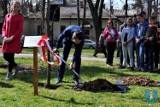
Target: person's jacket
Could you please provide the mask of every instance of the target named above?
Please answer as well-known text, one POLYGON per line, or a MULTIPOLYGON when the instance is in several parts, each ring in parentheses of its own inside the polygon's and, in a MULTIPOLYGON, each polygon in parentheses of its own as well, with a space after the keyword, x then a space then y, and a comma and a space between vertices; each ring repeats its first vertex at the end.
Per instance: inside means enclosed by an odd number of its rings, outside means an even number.
MULTIPOLYGON (((134 39, 134 31, 135 31, 134 27, 129 27, 131 28, 125 27, 122 29, 121 40, 121 42, 124 42, 124 38, 126 33, 129 34, 127 36, 127 40, 132 39, 134 39), (128 33, 127 31, 128 29, 128 33)), ((133 46, 133 42, 135 42, 133 40, 128 43, 126 44, 129 46, 133 46)))
POLYGON ((114 37, 110 37, 112 38, 108 37, 113 35, 111 35, 111 31, 107 26, 104 30, 103 34, 102 35, 103 38, 108 42, 116 42, 116 41, 118 38, 118 32, 116 28, 113 28, 115 34, 114 37))
POLYGON ((74 32, 79 30, 79 31, 83 33, 83 35, 81 35, 83 39, 82 38, 82 42, 84 42, 84 32, 80 26, 75 25, 71 25, 67 27, 60 35, 58 39, 56 44, 56 48, 59 48, 60 47, 62 42, 64 43, 71 42, 73 41, 71 41, 72 37, 72 36, 74 32))
MULTIPOLYGON (((71 25, 67 27, 60 35, 57 42, 56 47, 57 48, 59 48, 62 42, 64 43, 62 44, 72 43, 73 44, 75 43, 71 41, 73 33, 76 31, 78 31, 83 32, 81 34, 83 35, 79 35, 81 39, 82 40, 80 44, 76 44, 75 47, 76 48, 75 51, 83 50, 82 49, 82 48, 84 44, 84 35, 85 37, 84 32, 80 26, 75 25, 71 25)), ((81 53, 75 52, 72 59, 72 62, 76 62, 75 61, 77 57, 78 55, 78 57, 81 56, 81 53)))
POLYGON ((4 42, 2 44, 2 52, 5 53, 19 53, 21 52, 21 48, 20 41, 21 35, 23 31, 23 15, 19 14, 14 15, 10 15, 12 14, 10 13, 6 15, 4 21, 2 28, 2 38, 6 37, 4 36, 9 37, 14 36, 13 40, 12 41, 8 43, 4 42))
POLYGON ((136 30, 135 34, 136 32, 135 36, 137 36, 134 38, 140 38, 140 43, 143 43, 144 41, 144 37, 146 34, 147 28, 149 23, 146 21, 144 21, 142 25, 139 23, 137 25, 136 30), (140 36, 138 33, 140 29, 140 36))
POLYGON ((144 45, 147 46, 153 46, 157 41, 157 28, 156 24, 149 24, 148 28, 147 29, 146 35, 145 36, 144 45), (152 41, 148 40, 150 37, 153 37, 153 40, 152 41))

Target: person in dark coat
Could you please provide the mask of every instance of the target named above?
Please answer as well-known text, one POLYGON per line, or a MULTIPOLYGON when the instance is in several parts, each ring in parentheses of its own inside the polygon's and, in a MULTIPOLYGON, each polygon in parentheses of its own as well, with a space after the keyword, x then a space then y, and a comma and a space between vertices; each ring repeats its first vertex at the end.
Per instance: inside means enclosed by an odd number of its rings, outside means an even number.
POLYGON ((106 59, 107 55, 106 49, 105 45, 104 40, 102 37, 102 33, 99 38, 99 44, 98 48, 97 46, 93 55, 95 57, 97 57, 98 52, 99 53, 103 53, 106 59))
POLYGON ((144 59, 145 71, 153 72, 153 61, 154 63, 153 58, 154 48, 156 44, 157 40, 157 27, 155 23, 156 21, 156 17, 152 16, 151 16, 149 20, 149 23, 145 37, 144 44, 143 42, 144 46, 144 52, 145 56, 144 59))
MULTIPOLYGON (((73 57, 69 68, 72 69, 74 69, 79 75, 80 71, 81 61, 81 56, 82 48, 84 44, 84 32, 80 26, 75 25, 71 25, 67 27, 60 35, 56 44, 56 48, 52 51, 58 51, 58 49, 61 45, 62 41, 63 42, 62 55, 63 60, 66 61, 67 61, 68 56, 71 48, 72 48, 72 45, 74 45, 75 51, 73 55, 73 57)), ((62 82, 63 77, 64 77, 65 68, 65 64, 62 60, 62 62, 58 70, 58 78, 56 82, 57 84, 61 82, 62 82)), ((73 80, 77 86, 78 82, 79 84, 79 78, 74 73, 73 80)))

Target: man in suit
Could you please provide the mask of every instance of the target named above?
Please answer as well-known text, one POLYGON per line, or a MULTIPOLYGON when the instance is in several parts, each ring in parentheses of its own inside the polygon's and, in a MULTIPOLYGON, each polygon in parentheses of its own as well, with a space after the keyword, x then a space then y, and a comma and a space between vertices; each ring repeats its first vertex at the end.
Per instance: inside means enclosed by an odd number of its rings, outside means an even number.
MULTIPOLYGON (((58 39, 56 44, 56 48, 52 51, 58 51, 58 49, 61 45, 61 43, 63 43, 63 47, 62 51, 63 49, 62 56, 63 60, 66 61, 68 57, 70 50, 72 47, 72 45, 74 45, 75 51, 73 55, 73 56, 69 69, 74 69, 79 75, 80 71, 81 61, 81 56, 82 48, 84 44, 84 32, 80 26, 75 25, 71 25, 67 27, 60 35, 58 39)), ((62 60, 62 62, 58 70, 58 78, 56 82, 57 84, 61 82, 62 82, 63 76, 64 76, 65 68, 65 64, 62 60)), ((74 83, 77 85, 79 82, 77 75, 74 74, 73 79, 74 83)))

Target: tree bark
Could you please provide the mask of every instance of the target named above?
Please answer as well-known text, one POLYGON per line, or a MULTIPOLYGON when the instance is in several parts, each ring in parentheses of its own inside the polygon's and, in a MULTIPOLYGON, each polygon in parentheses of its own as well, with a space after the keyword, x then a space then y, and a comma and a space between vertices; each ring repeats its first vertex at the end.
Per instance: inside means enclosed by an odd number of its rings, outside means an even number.
MULTIPOLYGON (((50 0, 47 0, 47 18, 46 22, 47 26, 47 34, 49 37, 50 39, 50 28, 49 24, 50 12, 50 0)), ((51 67, 48 63, 47 76, 47 80, 46 87, 49 86, 50 86, 51 70, 51 67)), ((48 49, 47 54, 48 61, 50 61, 50 53, 48 49)))
POLYGON ((82 29, 84 29, 85 23, 86 11, 86 0, 84 0, 84 7, 83 16, 83 20, 82 29))
POLYGON ((7 7, 8 2, 6 1, 8 0, 3 0, 2 3, 3 15, 3 20, 8 12, 7 7))
POLYGON ((102 17, 102 12, 104 0, 97 0, 95 4, 95 7, 92 1, 91 0, 87 0, 87 2, 88 2, 92 17, 93 20, 93 24, 95 32, 96 38, 96 46, 98 46, 99 39, 100 33, 101 35, 102 25, 102 21, 101 23, 102 17))
POLYGON ((80 25, 80 12, 79 5, 80 7, 79 3, 79 0, 77 0, 77 17, 78 25, 80 25))

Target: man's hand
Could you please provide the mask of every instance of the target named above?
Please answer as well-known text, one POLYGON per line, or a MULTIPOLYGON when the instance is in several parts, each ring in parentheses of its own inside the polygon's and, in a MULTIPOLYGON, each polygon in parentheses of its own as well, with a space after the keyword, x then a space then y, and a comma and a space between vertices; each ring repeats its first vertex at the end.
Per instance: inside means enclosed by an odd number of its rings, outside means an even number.
POLYGON ((12 37, 7 37, 9 38, 5 37, 4 36, 3 41, 7 43, 11 42, 12 41, 14 36, 10 36, 12 37))
POLYGON ((124 47, 125 46, 127 45, 127 42, 124 42, 122 43, 124 47))
POLYGON ((73 67, 74 63, 72 62, 71 61, 69 68, 70 70, 74 68, 73 67))
POLYGON ((140 39, 138 38, 136 38, 136 43, 139 43, 140 41, 140 39))
POLYGON ((154 37, 149 37, 149 41, 153 41, 154 37))
POLYGON ((59 49, 55 48, 54 47, 53 52, 57 53, 55 52, 58 52, 58 50, 59 49))

